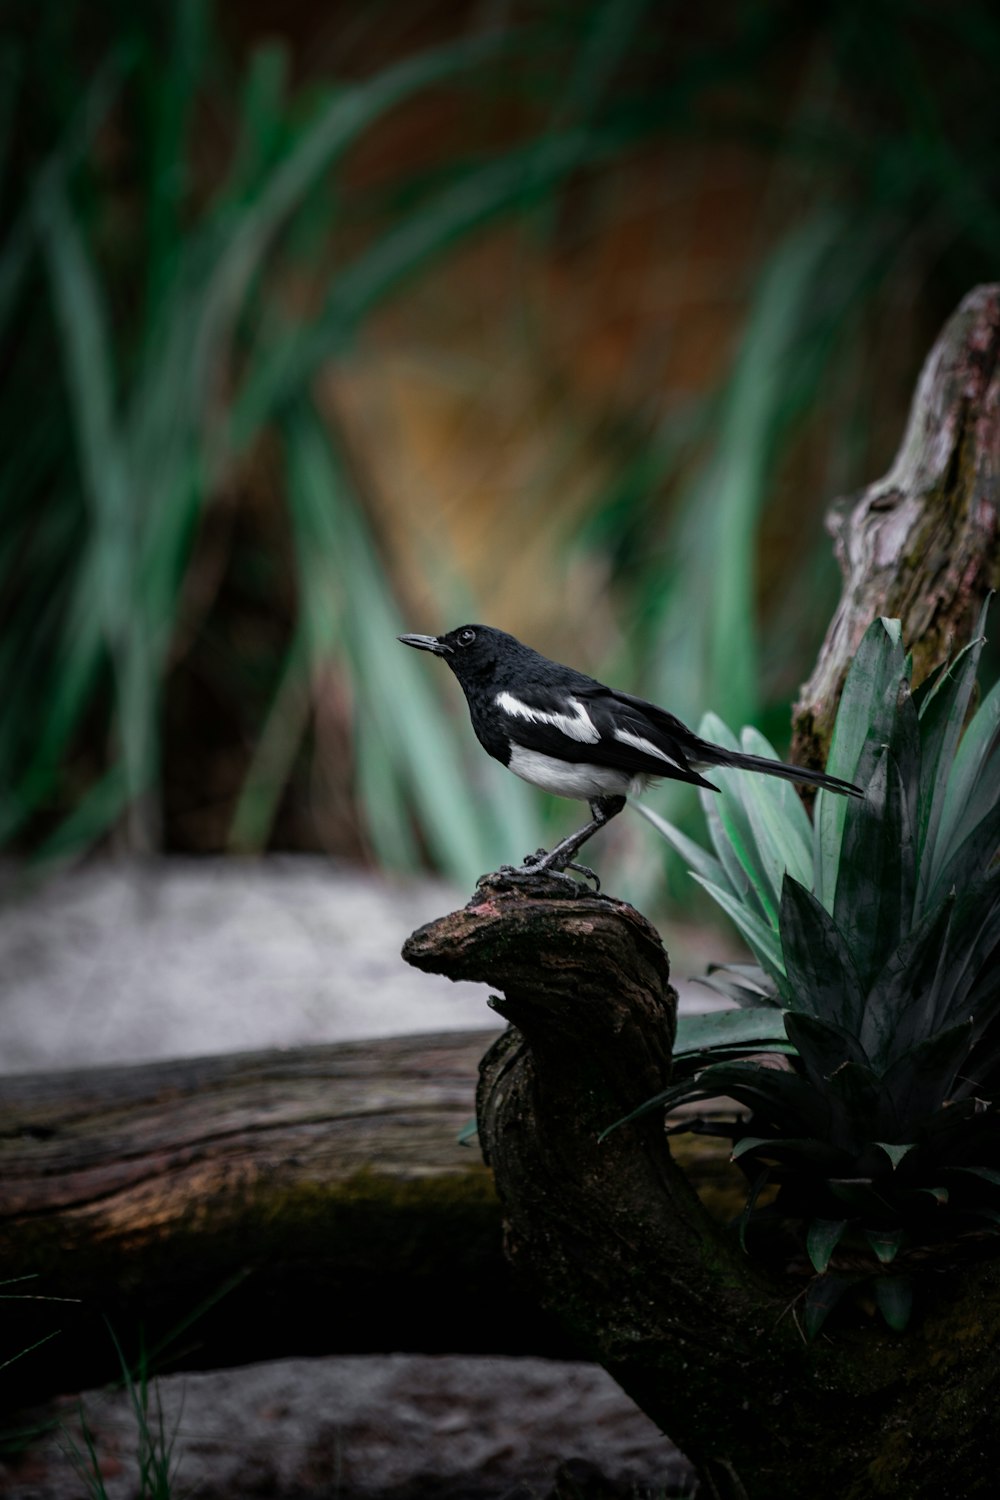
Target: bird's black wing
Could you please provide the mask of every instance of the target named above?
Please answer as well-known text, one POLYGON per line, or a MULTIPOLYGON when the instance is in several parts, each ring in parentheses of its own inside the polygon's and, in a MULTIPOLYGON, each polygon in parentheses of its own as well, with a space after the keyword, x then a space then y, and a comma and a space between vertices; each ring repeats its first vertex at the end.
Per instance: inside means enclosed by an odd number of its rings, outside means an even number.
POLYGON ((717 790, 689 765, 682 737, 698 743, 678 720, 642 700, 614 692, 595 681, 576 676, 572 687, 535 682, 498 693, 491 704, 491 719, 510 743, 563 761, 611 767, 630 773, 678 780, 717 790))
POLYGON ((601 688, 599 692, 583 696, 587 708, 601 732, 601 741, 608 758, 597 763, 613 764, 655 777, 674 779, 714 791, 719 789, 699 774, 690 763, 702 742, 676 717, 646 700, 610 688, 601 688))

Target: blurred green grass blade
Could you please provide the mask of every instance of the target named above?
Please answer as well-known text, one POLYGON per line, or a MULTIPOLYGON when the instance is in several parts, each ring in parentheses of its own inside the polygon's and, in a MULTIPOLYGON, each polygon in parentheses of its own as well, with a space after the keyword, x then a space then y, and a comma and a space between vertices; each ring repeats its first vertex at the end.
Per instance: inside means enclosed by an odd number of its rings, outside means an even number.
POLYGON ((116 764, 79 798, 73 811, 49 838, 44 841, 33 854, 32 863, 37 867, 55 866, 78 855, 81 849, 90 847, 109 831, 121 817, 132 795, 122 764, 116 764))
POLYGON ((393 762, 387 738, 365 703, 358 707, 355 729, 357 801, 365 813, 366 830, 379 865, 382 869, 413 871, 420 869, 421 860, 403 780, 393 762))
POLYGON ((657 631, 660 644, 654 695, 684 719, 711 707, 738 722, 750 722, 759 716, 758 662, 755 635, 755 531, 782 430, 795 401, 796 363, 807 340, 805 334, 827 257, 844 229, 840 215, 826 209, 787 237, 770 255, 760 278, 734 367, 718 403, 713 447, 685 491, 669 548, 677 566, 657 631))
MULTIPOLYGON (((324 172, 377 121, 412 95, 474 71, 478 64, 499 56, 512 45, 506 36, 491 34, 436 48, 396 63, 370 79, 338 89, 294 146, 256 187, 215 265, 205 299, 205 309, 196 352, 195 381, 199 387, 211 386, 218 351, 227 345, 231 330, 249 287, 278 232, 324 172)), ((272 402, 249 399, 235 422, 234 444, 240 449, 280 402, 302 389, 312 370, 311 366, 282 382, 281 395, 272 402)), ((219 212, 228 218, 230 204, 224 197, 219 212)), ((287 357, 277 360, 283 368, 287 357)))
MULTIPOLYGON (((305 547, 314 552, 313 589, 335 587, 340 594, 345 642, 352 661, 354 680, 365 697, 366 710, 382 742, 391 775, 409 789, 433 856, 449 874, 464 881, 474 879, 490 866, 490 832, 460 762, 453 734, 425 675, 426 664, 395 641, 403 626, 364 524, 358 502, 316 416, 300 407, 285 423, 290 475, 290 499, 302 566, 305 547)), ((378 788, 367 786, 366 815, 374 820, 381 816, 378 788)))
POLYGON ((540 195, 584 164, 607 156, 611 143, 580 130, 548 144, 544 173, 531 178, 538 156, 538 145, 508 153, 500 162, 467 174, 415 210, 336 276, 325 306, 312 323, 257 351, 255 362, 237 402, 233 422, 232 444, 239 452, 271 414, 306 386, 324 360, 345 350, 363 318, 402 283, 430 261, 463 241, 471 232, 524 205, 527 183, 540 195))
POLYGON ((166 69, 161 66, 158 57, 146 57, 142 82, 151 120, 148 160, 145 172, 148 245, 145 261, 147 325, 154 316, 158 302, 168 287, 185 237, 182 215, 185 204, 191 157, 188 140, 198 99, 198 86, 205 75, 209 28, 209 7, 204 0, 174 0, 167 22, 170 29, 166 69))
POLYGON ((279 805, 308 726, 310 709, 308 653, 304 639, 302 624, 288 652, 270 710, 258 735, 249 767, 244 776, 228 836, 228 847, 239 853, 257 853, 265 848, 272 832, 279 805))

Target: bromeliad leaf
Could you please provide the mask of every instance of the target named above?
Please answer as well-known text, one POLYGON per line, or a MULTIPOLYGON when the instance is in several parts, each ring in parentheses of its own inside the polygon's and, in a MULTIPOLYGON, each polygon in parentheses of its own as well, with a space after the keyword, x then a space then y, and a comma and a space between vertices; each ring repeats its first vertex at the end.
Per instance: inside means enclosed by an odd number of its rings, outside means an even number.
POLYGON ((910 1277, 898 1276, 879 1277, 875 1280, 875 1296, 877 1304, 888 1326, 896 1332, 902 1333, 908 1324, 912 1310, 913 1294, 913 1285, 910 1277))
POLYGON ((712 965, 705 975, 692 981, 714 990, 742 1008, 780 1007, 780 1000, 773 982, 760 966, 751 964, 712 965))
POLYGON ((922 1041, 908 1053, 899 1058, 885 1074, 882 1081, 891 1100, 898 1124, 897 1129, 889 1134, 889 1138, 911 1139, 922 1121, 944 1106, 951 1097, 958 1074, 968 1056, 972 1024, 971 1019, 922 1041))
POLYGON ((691 873, 696 874, 723 890, 730 884, 725 866, 679 829, 648 806, 636 801, 631 805, 664 837, 687 864, 691 873))
MULTIPOLYGON (((812 866, 812 831, 802 802, 790 782, 747 772, 735 772, 733 776, 733 792, 742 800, 760 858, 768 869, 770 882, 780 894, 782 882, 787 874, 804 883, 810 882, 812 866)), ((778 759, 775 750, 759 732, 746 728, 741 736, 741 748, 748 753, 778 759)))
POLYGON ((848 1226, 849 1220, 837 1220, 815 1219, 810 1223, 806 1237, 807 1252, 817 1274, 821 1276, 826 1272, 832 1255, 848 1226))
POLYGON ((700 876, 694 878, 709 892, 720 906, 729 914, 763 967, 781 988, 785 977, 781 952, 780 940, 776 929, 744 905, 730 892, 714 885, 700 876))
POLYGON ((954 902, 950 899, 928 913, 890 956, 869 990, 860 1029, 860 1041, 877 1067, 886 1068, 894 1058, 907 1050, 933 1031, 933 1021, 945 1004, 947 938, 952 919, 954 902))
POLYGON ((856 1038, 846 1029, 831 1022, 807 1015, 789 1011, 784 1013, 785 1028, 789 1042, 797 1053, 807 1077, 821 1090, 827 1087, 833 1074, 847 1062, 854 1062, 867 1069, 868 1059, 856 1038))
POLYGON ((803 1319, 806 1337, 810 1342, 817 1336, 830 1313, 859 1278, 826 1273, 811 1281, 805 1295, 803 1319))
MULTIPOLYGON (((772 925, 776 924, 782 874, 767 849, 761 849, 749 812, 746 797, 746 783, 757 779, 737 771, 713 768, 712 779, 719 788, 718 794, 705 791, 700 793, 703 808, 708 803, 721 826, 721 832, 772 925)), ((704 737, 736 751, 740 750, 739 742, 722 720, 713 714, 705 714, 699 727, 699 733, 704 737)), ((726 858, 717 844, 721 858, 726 858)))
MULTIPOLYGON (((890 737, 891 719, 899 681, 905 673, 905 660, 900 641, 899 621, 874 620, 860 643, 848 673, 830 747, 827 769, 830 773, 865 787, 868 768, 859 765, 866 742, 887 743, 890 737)), ((846 818, 854 804, 839 795, 821 790, 815 803, 815 887, 817 897, 829 911, 834 912, 846 818)))
POLYGON ((891 1230, 865 1230, 866 1237, 872 1249, 882 1264, 889 1264, 896 1256, 905 1238, 903 1229, 891 1230))
MULTIPOLYGON (((813 890, 803 856, 801 811, 768 783, 728 776, 722 798, 703 797, 716 855, 702 857, 700 880, 739 926, 764 971, 718 970, 705 981, 744 1009, 682 1023, 679 1068, 694 1075, 675 1085, 668 1103, 725 1096, 750 1113, 725 1128, 734 1141, 733 1158, 749 1176, 760 1163, 779 1194, 766 1219, 779 1235, 793 1226, 822 1275, 810 1292, 814 1328, 842 1291, 829 1274, 831 1248, 850 1221, 853 1239, 888 1265, 904 1243, 920 1244, 1000 1215, 1000 686, 993 690, 960 741, 981 647, 979 638, 920 695, 918 713, 896 622, 879 621, 868 631, 847 679, 829 770, 866 787, 863 800, 819 794, 813 834, 813 890), (786 1033, 785 1057, 766 1061, 759 1054, 777 1050, 777 1020, 786 1033)), ((868 1274, 891 1327, 904 1326, 911 1290, 906 1279, 868 1274)), ((702 726, 707 737, 736 746, 717 720, 702 726)), ((768 754, 770 746, 744 731, 743 748, 768 754)))
POLYGON ((941 870, 953 857, 955 852, 996 803, 1000 774, 1000 680, 986 696, 963 736, 947 779, 947 787, 931 858, 930 881, 935 884, 941 870))
POLYGON ((779 923, 787 984, 785 993, 789 1008, 823 1018, 857 1032, 863 1008, 863 990, 851 953, 837 924, 815 896, 789 874, 783 884, 779 923))
POLYGON ((900 934, 909 924, 914 889, 913 832, 908 796, 891 746, 876 748, 874 768, 865 801, 852 803, 845 826, 841 864, 833 915, 852 953, 862 986, 870 984, 898 943, 900 934))
POLYGON ((679 1016, 674 1051, 675 1058, 711 1050, 715 1055, 724 1049, 780 1052, 791 1050, 782 1022, 782 1012, 771 1006, 747 1010, 716 1011, 679 1016))
POLYGON ((975 637, 937 680, 922 702, 920 711, 921 753, 917 834, 921 858, 921 868, 917 899, 918 911, 929 898, 932 875, 944 862, 935 860, 935 850, 942 813, 947 800, 949 781, 956 750, 975 686, 977 670, 985 639, 984 631, 990 598, 984 602, 977 625, 975 637))

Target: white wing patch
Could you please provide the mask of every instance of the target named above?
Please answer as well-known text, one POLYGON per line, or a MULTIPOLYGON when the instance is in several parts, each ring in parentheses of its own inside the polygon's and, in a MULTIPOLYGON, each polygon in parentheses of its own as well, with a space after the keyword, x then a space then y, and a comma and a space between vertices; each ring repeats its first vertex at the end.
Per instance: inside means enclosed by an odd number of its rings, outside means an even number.
POLYGON ((513 717, 523 718, 527 721, 547 724, 557 729, 568 737, 582 743, 597 743, 600 738, 599 732, 580 701, 570 698, 567 703, 574 710, 573 714, 546 711, 524 703, 505 691, 497 695, 494 701, 502 710, 513 717))
POLYGON ((616 739, 641 752, 652 756, 679 770, 683 769, 675 760, 649 740, 626 729, 616 727, 613 732, 616 739))

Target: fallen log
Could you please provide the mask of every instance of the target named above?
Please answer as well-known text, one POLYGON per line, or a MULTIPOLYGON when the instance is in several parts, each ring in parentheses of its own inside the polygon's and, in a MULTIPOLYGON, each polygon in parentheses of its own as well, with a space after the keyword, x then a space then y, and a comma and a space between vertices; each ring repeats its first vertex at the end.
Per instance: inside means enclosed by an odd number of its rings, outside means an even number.
MULTIPOLYGON (((94 1386, 121 1373, 109 1327, 131 1361, 142 1343, 160 1369, 205 1368, 293 1354, 393 1351, 572 1354, 572 1342, 515 1287, 502 1254, 500 1207, 476 1143, 461 1145, 458 1136, 473 1117, 478 1061, 490 1038, 481 1032, 465 1032, 0 1079, 0 1260, 8 1294, 76 1301, 7 1300, 0 1364, 57 1330, 58 1336, 0 1371, 0 1395, 7 1404, 94 1386)), ((691 1169, 721 1213, 738 1209, 739 1178, 712 1143, 694 1139, 691 1169)))

